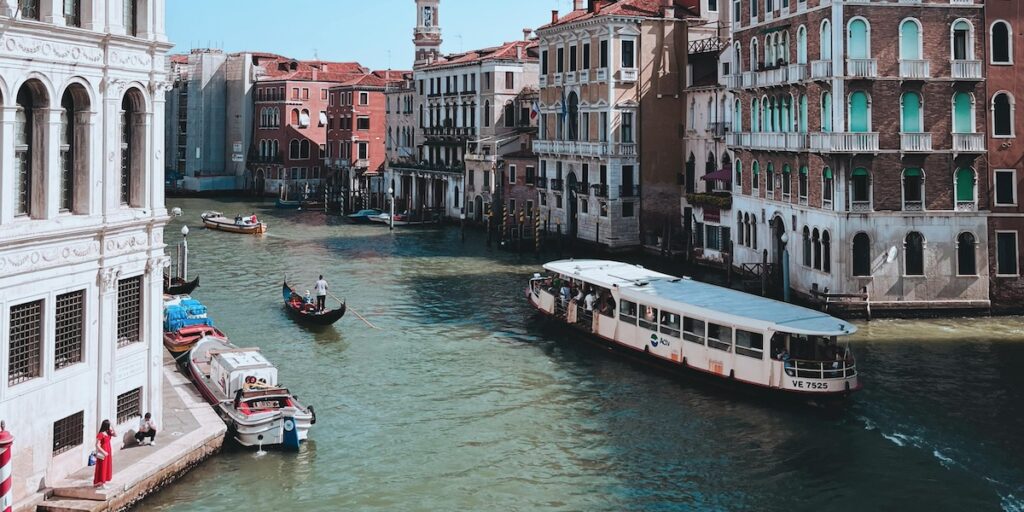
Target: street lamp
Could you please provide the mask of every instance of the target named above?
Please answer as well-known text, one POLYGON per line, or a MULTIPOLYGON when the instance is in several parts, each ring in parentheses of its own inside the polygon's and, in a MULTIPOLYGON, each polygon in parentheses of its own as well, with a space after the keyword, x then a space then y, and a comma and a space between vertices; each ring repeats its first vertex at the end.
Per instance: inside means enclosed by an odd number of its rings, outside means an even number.
POLYGON ((788 233, 783 232, 779 239, 782 246, 782 260, 783 294, 784 302, 790 302, 790 287, 789 264, 789 255, 787 246, 789 239, 788 233))
POLYGON ((395 204, 394 194, 395 192, 393 187, 389 187, 388 192, 390 199, 390 207, 389 226, 389 230, 393 230, 394 226, 395 204))
POLYGON ((182 248, 182 255, 180 264, 181 268, 181 276, 183 280, 187 280, 188 272, 187 274, 188 256, 187 236, 189 232, 189 229, 187 225, 183 225, 181 231, 183 237, 182 248))

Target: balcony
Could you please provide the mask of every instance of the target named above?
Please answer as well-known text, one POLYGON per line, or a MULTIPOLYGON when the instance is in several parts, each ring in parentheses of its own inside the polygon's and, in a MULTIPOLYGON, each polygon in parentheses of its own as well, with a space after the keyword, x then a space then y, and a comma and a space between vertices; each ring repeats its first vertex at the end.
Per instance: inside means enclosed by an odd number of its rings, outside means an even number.
POLYGON ((750 148, 755 149, 777 151, 785 149, 785 134, 781 132, 755 132, 750 134, 750 148))
POLYGON ((607 184, 593 184, 591 186, 593 190, 593 196, 600 198, 607 198, 609 193, 609 188, 607 184))
POLYGON ((563 191, 564 185, 564 179, 550 179, 550 189, 554 191, 563 191))
POLYGON ((640 185, 620 185, 619 190, 619 194, 620 198, 639 197, 640 193, 640 185))
POLYGON ((589 83, 590 74, 590 70, 580 70, 579 73, 578 80, 580 84, 585 84, 589 83))
POLYGON ((707 127, 707 131, 715 138, 724 138, 727 133, 729 133, 730 129, 731 123, 723 122, 709 122, 707 127))
POLYGON ((533 142, 533 149, 535 153, 597 158, 612 156, 627 157, 636 157, 636 144, 628 143, 592 142, 545 140, 538 140, 533 142))
POLYGON ((608 69, 606 68, 601 68, 596 70, 596 80, 599 81, 607 81, 607 77, 608 69))
POLYGON ((787 67, 781 66, 758 71, 756 77, 756 82, 758 86, 772 86, 785 84, 787 81, 787 67))
POLYGON ((853 58, 847 60, 847 74, 852 77, 859 78, 878 78, 877 59, 851 59, 853 58))
POLYGON ((833 74, 832 69, 832 61, 828 60, 817 60, 811 62, 811 68, 810 75, 812 79, 830 78, 833 74))
POLYGON ((364 158, 360 159, 355 159, 353 167, 359 169, 366 169, 368 168, 370 164, 369 159, 364 158))
POLYGON ((638 79, 638 68, 624 68, 620 70, 620 81, 625 82, 636 82, 638 79))
POLYGON ((750 71, 742 73, 742 87, 747 88, 755 87, 756 81, 754 72, 748 72, 750 71))
POLYGON ((806 133, 786 133, 786 141, 785 148, 789 151, 803 151, 808 149, 808 137, 806 133))
POLYGON ((953 5, 974 5, 974 0, 950 0, 950 4, 953 5))
POLYGON ((540 189, 547 189, 548 187, 548 179, 545 177, 537 177, 536 180, 536 187, 540 189))
POLYGON ((731 74, 724 77, 727 90, 728 89, 738 89, 742 87, 742 74, 731 74))
POLYGON ((979 60, 951 60, 951 78, 965 80, 978 80, 982 79, 982 62, 979 60))
POLYGON ((546 74, 541 74, 539 77, 539 87, 543 88, 548 86, 548 78, 546 74))
POLYGON ((566 84, 575 84, 577 80, 577 74, 574 70, 569 72, 565 73, 564 79, 566 84))
POLYGON ((919 200, 903 200, 903 211, 912 212, 919 212, 924 211, 923 201, 919 200))
POLYGON ((982 133, 952 133, 953 147, 954 153, 982 153, 986 151, 985 144, 985 135, 982 133))
POLYGON ((554 83, 555 86, 559 86, 563 85, 563 77, 562 73, 554 73, 553 79, 554 83))
POLYGON ((787 71, 788 77, 787 76, 788 82, 792 83, 802 81, 808 79, 808 68, 806 64, 790 64, 787 71))
POLYGON ((901 59, 899 62, 899 67, 900 77, 904 79, 925 79, 930 78, 930 61, 926 60, 915 60, 901 59))
POLYGON ((932 152, 932 138, 931 133, 926 132, 924 133, 901 133, 901 150, 904 152, 932 152))
POLYGON ((844 153, 877 152, 879 147, 879 134, 875 132, 817 132, 810 134, 810 149, 817 152, 830 153, 844 153))
POLYGON ((967 212, 972 212, 977 211, 977 203, 974 201, 956 201, 956 211, 967 212))
POLYGON ((851 202, 850 211, 854 213, 868 213, 872 211, 871 201, 865 201, 853 200, 851 202))
POLYGON ((717 208, 723 210, 730 210, 732 206, 732 194, 729 192, 712 192, 710 193, 687 193, 685 196, 687 203, 693 206, 717 208))

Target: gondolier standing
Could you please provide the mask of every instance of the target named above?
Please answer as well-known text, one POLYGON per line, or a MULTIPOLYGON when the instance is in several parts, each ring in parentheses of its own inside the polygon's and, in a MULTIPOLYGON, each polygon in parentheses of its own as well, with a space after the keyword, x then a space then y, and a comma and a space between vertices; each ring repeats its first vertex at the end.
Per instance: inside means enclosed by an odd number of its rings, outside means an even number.
POLYGON ((316 307, 318 312, 321 312, 325 310, 325 306, 328 284, 324 279, 322 275, 320 275, 318 280, 315 284, 316 295, 316 307))

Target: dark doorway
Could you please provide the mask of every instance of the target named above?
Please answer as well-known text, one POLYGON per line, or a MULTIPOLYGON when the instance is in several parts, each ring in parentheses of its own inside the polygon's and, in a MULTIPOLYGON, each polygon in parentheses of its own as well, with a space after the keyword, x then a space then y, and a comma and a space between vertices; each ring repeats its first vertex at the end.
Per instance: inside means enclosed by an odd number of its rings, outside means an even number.
POLYGON ((577 235, 578 205, 576 192, 577 188, 577 179, 574 172, 570 172, 567 177, 565 189, 566 193, 566 209, 567 213, 566 226, 567 234, 574 239, 577 235))

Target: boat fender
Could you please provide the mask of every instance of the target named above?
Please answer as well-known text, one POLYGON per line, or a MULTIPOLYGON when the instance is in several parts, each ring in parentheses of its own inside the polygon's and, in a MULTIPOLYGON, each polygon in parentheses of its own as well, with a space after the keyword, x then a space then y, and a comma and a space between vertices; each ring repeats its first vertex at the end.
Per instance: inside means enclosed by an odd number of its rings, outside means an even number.
POLYGON ((258 381, 257 380, 255 376, 247 376, 245 379, 245 383, 248 384, 254 384, 258 381))
POLYGON ((317 420, 316 412, 315 411, 314 407, 311 405, 307 407, 312 417, 311 420, 311 425, 316 424, 317 420))
POLYGON ((649 353, 650 351, 650 349, 649 344, 647 347, 646 345, 644 349, 645 353, 649 353))
POLYGON ((730 370, 730 376, 729 374, 730 379, 735 379, 735 370, 733 369, 730 370))

